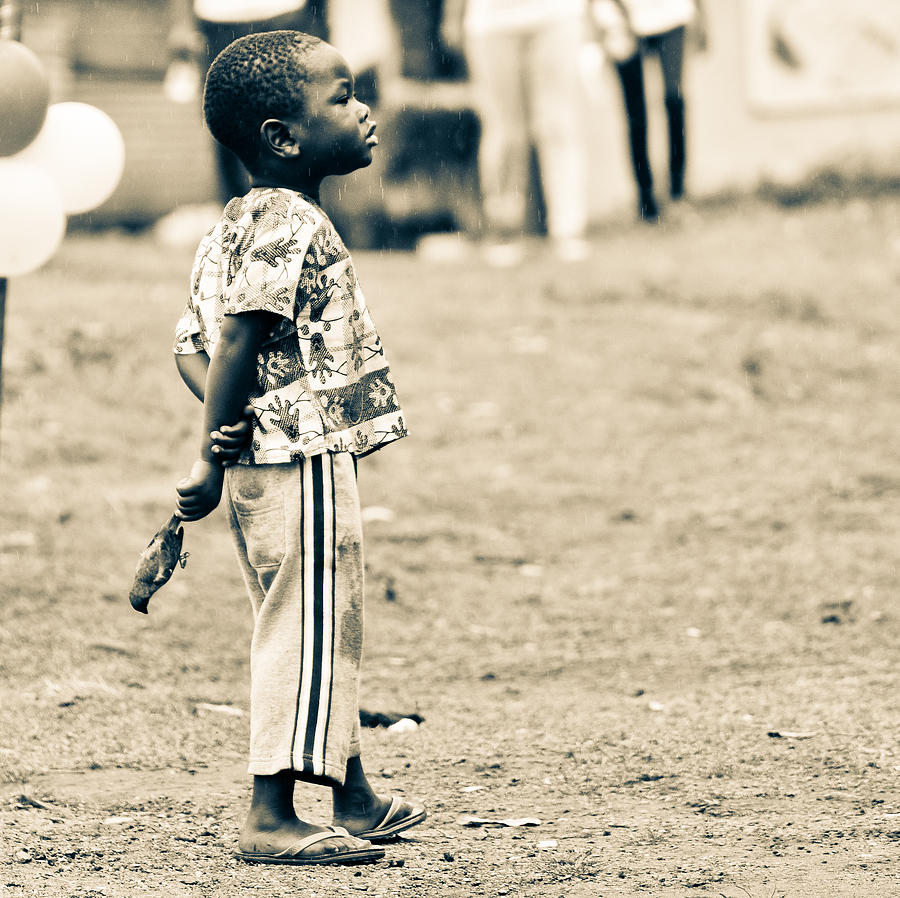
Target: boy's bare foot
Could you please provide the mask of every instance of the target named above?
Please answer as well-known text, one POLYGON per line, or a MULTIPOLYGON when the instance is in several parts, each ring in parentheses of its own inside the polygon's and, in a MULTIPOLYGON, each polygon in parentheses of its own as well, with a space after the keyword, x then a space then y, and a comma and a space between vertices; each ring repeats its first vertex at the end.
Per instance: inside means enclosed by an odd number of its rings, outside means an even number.
POLYGON ((236 857, 250 863, 303 865, 318 864, 357 864, 378 861, 384 856, 384 850, 374 846, 368 841, 351 836, 345 829, 318 826, 302 821, 296 816, 293 806, 294 774, 284 771, 273 776, 255 776, 251 807, 239 837, 236 857))
POLYGON ((378 798, 379 811, 374 814, 353 818, 344 818, 340 825, 345 827, 358 837, 375 843, 389 840, 426 819, 427 814, 424 808, 395 796, 389 799, 378 798))
MULTIPOLYGON (((262 820, 251 811, 239 835, 238 846, 242 852, 277 853, 282 852, 306 837, 320 832, 329 831, 326 827, 314 825, 300 820, 294 815, 293 819, 275 820, 262 820)), ((351 843, 359 840, 339 838, 335 837, 334 842, 322 847, 321 851, 352 847, 351 843)))
POLYGON ((379 797, 370 791, 370 795, 366 796, 359 794, 337 796, 337 789, 333 802, 333 823, 355 834, 366 831, 378 825, 384 818, 391 806, 391 799, 379 797))
POLYGON ((319 827, 297 820, 295 825, 286 826, 274 831, 256 831, 245 827, 240 836, 236 856, 242 860, 253 863, 306 865, 317 864, 355 864, 375 862, 384 856, 384 850, 376 847, 369 841, 351 836, 345 829, 319 827))
POLYGON ((369 841, 351 836, 346 830, 337 827, 327 828, 319 827, 297 820, 296 825, 286 826, 274 831, 254 831, 245 827, 241 834, 235 857, 250 863, 293 865, 336 864, 350 865, 376 862, 384 857, 384 850, 375 846, 369 841))
POLYGON ((333 820, 335 824, 362 838, 377 841, 389 838, 423 821, 426 817, 425 809, 397 798, 385 798, 377 795, 372 789, 363 771, 359 757, 348 761, 346 780, 343 786, 332 790, 333 802, 333 820))

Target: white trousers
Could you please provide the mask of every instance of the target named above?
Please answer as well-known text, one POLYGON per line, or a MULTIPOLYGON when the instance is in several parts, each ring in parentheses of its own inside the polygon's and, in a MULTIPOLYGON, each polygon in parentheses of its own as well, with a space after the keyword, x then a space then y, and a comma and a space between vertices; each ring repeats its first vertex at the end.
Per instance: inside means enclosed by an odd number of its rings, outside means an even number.
POLYGON ((547 218, 547 232, 552 238, 582 238, 587 226, 588 177, 585 118, 589 113, 579 67, 579 53, 583 40, 582 18, 569 16, 531 30, 469 34, 466 39, 466 55, 482 125, 479 165, 487 229, 507 235, 522 231, 526 217, 531 145, 536 147, 547 218))
POLYGON ((363 576, 362 529, 354 461, 349 453, 329 453, 286 465, 234 465, 226 470, 227 506, 237 554, 254 613, 254 628, 251 647, 250 775, 269 775, 286 770, 294 771, 299 779, 310 778, 343 784, 348 758, 359 755, 359 679, 363 631, 363 576))

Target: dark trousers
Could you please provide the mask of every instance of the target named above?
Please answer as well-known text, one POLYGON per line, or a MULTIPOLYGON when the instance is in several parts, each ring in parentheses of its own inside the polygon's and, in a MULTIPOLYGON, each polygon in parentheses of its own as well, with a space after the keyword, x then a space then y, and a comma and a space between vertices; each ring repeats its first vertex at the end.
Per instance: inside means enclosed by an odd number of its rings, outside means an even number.
POLYGON ((621 86, 627 119, 632 165, 642 204, 647 201, 654 206, 652 187, 653 181, 647 146, 647 116, 643 69, 644 56, 652 53, 658 56, 663 74, 665 102, 668 122, 670 193, 676 199, 683 195, 686 158, 685 153, 685 109, 681 86, 682 80, 685 28, 680 27, 671 31, 640 39, 638 49, 634 56, 616 65, 621 86))

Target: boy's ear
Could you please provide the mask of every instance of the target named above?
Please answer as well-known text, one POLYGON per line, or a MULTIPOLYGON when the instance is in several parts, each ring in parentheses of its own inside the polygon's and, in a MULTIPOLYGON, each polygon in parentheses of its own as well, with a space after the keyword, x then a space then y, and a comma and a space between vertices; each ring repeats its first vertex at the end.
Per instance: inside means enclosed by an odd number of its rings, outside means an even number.
POLYGON ((279 119, 266 119, 259 128, 263 146, 275 155, 284 158, 293 158, 300 155, 300 146, 297 136, 289 125, 279 119))

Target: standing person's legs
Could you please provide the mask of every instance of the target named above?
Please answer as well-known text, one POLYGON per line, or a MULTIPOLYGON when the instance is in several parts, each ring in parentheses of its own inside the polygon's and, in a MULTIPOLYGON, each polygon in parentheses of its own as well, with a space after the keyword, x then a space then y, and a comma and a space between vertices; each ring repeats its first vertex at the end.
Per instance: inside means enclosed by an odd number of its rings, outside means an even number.
POLYGON ((628 127, 630 151, 633 171, 639 194, 639 214, 642 219, 649 221, 658 220, 659 212, 653 193, 652 173, 648 153, 647 116, 643 72, 642 50, 626 60, 615 64, 621 86, 628 127))
POLYGON ((369 843, 299 820, 293 808, 294 781, 300 776, 335 787, 343 784, 350 756, 360 752, 357 695, 361 642, 361 556, 358 499, 355 520, 338 523, 333 457, 326 455, 293 464, 231 467, 226 473, 229 516, 238 557, 254 613, 254 629, 251 647, 251 723, 249 772, 255 776, 251 806, 240 836, 238 854, 244 860, 268 863, 333 863, 379 859, 369 843), (351 563, 337 573, 336 554, 349 554, 351 563), (303 847, 310 837, 322 840, 303 847))
POLYGON ((674 200, 681 198, 684 191, 684 178, 686 161, 685 108, 682 87, 685 28, 680 27, 658 36, 657 44, 664 82, 665 104, 668 122, 669 146, 670 194, 674 200))
MULTIPOLYGON (((254 613, 254 630, 251 648, 251 736, 249 772, 254 775, 253 798, 239 843, 244 860, 264 859, 306 837, 322 833, 325 829, 297 819, 292 805, 295 779, 332 787, 338 823, 378 839, 388 818, 395 833, 426 818, 422 808, 377 797, 370 787, 361 764, 358 689, 362 649, 364 576, 361 520, 354 462, 348 453, 320 455, 291 465, 235 466, 227 470, 228 509, 238 557, 254 613)), ((356 862, 377 859, 370 848, 345 834, 317 844, 318 859, 303 862, 356 862), (345 861, 331 861, 332 856, 348 857, 345 861)))
POLYGON ((547 213, 547 234, 562 247, 584 239, 587 228, 587 153, 585 124, 587 101, 579 67, 579 52, 584 40, 583 23, 578 17, 567 17, 537 30, 531 38, 527 70, 529 116, 533 128, 547 213))
POLYGON ((362 650, 363 577, 360 512, 351 456, 324 454, 292 464, 251 466, 237 465, 228 470, 229 504, 238 557, 254 610, 254 629, 251 647, 251 723, 249 772, 254 775, 269 775, 288 770, 303 778, 340 786, 344 781, 348 759, 359 754, 358 684, 362 650))
POLYGON ((519 34, 490 33, 466 36, 466 57, 475 94, 475 103, 481 119, 482 132, 479 150, 479 161, 485 236, 501 240, 521 237, 524 228, 526 215, 526 191, 528 183, 530 150, 522 72, 523 39, 519 34))

